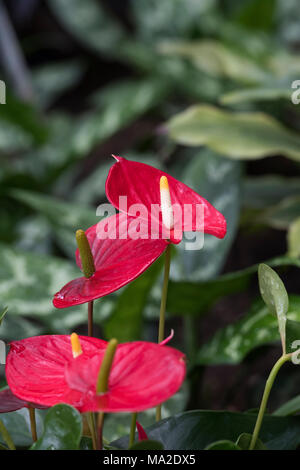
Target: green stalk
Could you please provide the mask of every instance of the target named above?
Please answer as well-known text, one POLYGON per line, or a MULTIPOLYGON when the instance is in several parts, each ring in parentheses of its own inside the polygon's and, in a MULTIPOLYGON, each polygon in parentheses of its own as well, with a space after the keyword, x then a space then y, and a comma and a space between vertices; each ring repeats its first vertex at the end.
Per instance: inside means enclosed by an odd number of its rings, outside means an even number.
POLYGON ((37 436, 36 421, 35 412, 35 408, 29 407, 28 409, 29 413, 30 421, 31 432, 33 440, 33 442, 36 442, 37 440, 37 436))
POLYGON ((135 439, 136 423, 137 417, 137 413, 132 413, 131 418, 132 416, 131 421, 130 435, 129 442, 129 449, 134 443, 135 439))
POLYGON ((292 354, 283 354, 275 364, 272 369, 266 383, 260 407, 252 437, 250 445, 249 450, 253 450, 255 447, 258 438, 262 423, 267 404, 270 393, 275 380, 278 373, 283 364, 291 359, 292 354))
POLYGON ((89 302, 88 303, 88 336, 93 336, 93 307, 94 303, 95 302, 91 301, 89 302))
POLYGON ((96 433, 95 420, 94 413, 92 412, 88 412, 87 415, 87 419, 88 423, 92 438, 93 448, 95 451, 97 448, 97 437, 96 433))
POLYGON ((164 340, 165 335, 164 331, 165 325, 165 316, 166 306, 168 287, 170 267, 171 249, 171 244, 168 244, 165 253, 164 277, 163 284, 161 302, 160 309, 159 328, 158 341, 159 343, 164 340))
MULTIPOLYGON (((165 317, 167 297, 168 290, 169 274, 170 270, 171 252, 171 244, 168 244, 165 253, 164 277, 163 284, 160 311, 159 325, 158 343, 163 342, 165 335, 165 317)), ((156 421, 161 421, 161 404, 156 409, 156 421)))
MULTIPOLYGON (((109 377, 114 358, 117 348, 118 342, 116 339, 112 339, 108 343, 100 368, 97 381, 96 390, 97 394, 105 394, 108 390, 108 385, 109 377)), ((98 413, 97 428, 98 435, 97 442, 97 449, 102 451, 103 445, 103 431, 104 415, 103 411, 98 413)))
POLYGON ((10 450, 16 450, 16 448, 13 441, 2 420, 0 420, 0 432, 5 442, 10 450))
POLYGON ((104 413, 99 411, 98 416, 97 429, 98 433, 97 446, 97 450, 102 450, 103 448, 103 431, 104 417, 104 413))

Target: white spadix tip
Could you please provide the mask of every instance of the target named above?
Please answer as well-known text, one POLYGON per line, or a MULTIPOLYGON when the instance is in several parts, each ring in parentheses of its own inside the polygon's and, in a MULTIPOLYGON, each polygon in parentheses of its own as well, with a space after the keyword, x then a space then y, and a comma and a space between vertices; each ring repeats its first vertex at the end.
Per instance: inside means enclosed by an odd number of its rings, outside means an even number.
POLYGON ((166 176, 162 176, 160 179, 160 197, 162 216, 162 220, 165 227, 169 230, 173 229, 174 225, 174 216, 173 212, 171 199, 169 185, 168 180, 166 176))

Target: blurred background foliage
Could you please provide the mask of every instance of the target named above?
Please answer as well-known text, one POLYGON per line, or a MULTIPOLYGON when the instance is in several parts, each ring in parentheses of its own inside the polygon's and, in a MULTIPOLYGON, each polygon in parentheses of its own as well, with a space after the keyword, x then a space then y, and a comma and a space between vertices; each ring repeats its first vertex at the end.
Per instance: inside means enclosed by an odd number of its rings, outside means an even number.
MULTIPOLYGON (((174 248, 168 302, 168 329, 175 328, 174 344, 188 353, 189 385, 166 409, 167 414, 186 407, 243 410, 257 406, 267 372, 279 352, 279 338, 274 319, 258 299, 257 262, 266 261, 278 268, 292 296, 289 315, 290 320, 300 321, 299 259, 300 251, 300 107, 291 102, 292 82, 300 78, 300 12, 297 0, 101 0, 12 0, 0 3, 0 76, 7 84, 6 105, 0 105, 0 305, 9 309, 1 327, 1 338, 9 340, 47 333, 86 332, 86 305, 57 311, 52 305, 52 296, 65 283, 80 274, 74 260, 75 230, 97 223, 96 206, 105 200, 104 184, 114 153, 162 168, 189 185, 215 205, 227 218, 229 232, 223 241, 206 235, 204 250, 184 252, 182 244, 174 248)), ((139 339, 155 340, 160 298, 162 262, 158 262, 141 277, 123 289, 95 303, 95 318, 98 335, 109 338, 113 335, 124 341, 139 339)), ((283 370, 278 380, 285 385, 274 390, 271 400, 272 409, 298 393, 300 380, 292 366, 283 370)))

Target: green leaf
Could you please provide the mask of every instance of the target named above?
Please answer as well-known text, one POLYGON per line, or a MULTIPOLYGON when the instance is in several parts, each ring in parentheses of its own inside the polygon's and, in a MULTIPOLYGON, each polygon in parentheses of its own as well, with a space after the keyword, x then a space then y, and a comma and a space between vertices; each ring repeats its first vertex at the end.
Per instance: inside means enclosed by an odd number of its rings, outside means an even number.
POLYGON ((0 434, 6 445, 7 445, 10 450, 16 450, 15 445, 11 437, 2 420, 0 418, 0 434))
POLYGON ((109 170, 112 165, 111 159, 106 160, 96 168, 85 178, 77 184, 75 188, 72 189, 72 201, 78 201, 79 203, 88 205, 105 198, 105 184, 109 170))
POLYGON ((272 414, 275 416, 288 416, 296 414, 300 412, 300 395, 298 395, 281 406, 272 414))
POLYGON ((100 220, 98 216, 96 216, 96 210, 90 207, 66 202, 54 197, 26 190, 12 190, 11 195, 23 203, 28 205, 39 213, 45 215, 52 225, 60 226, 72 230, 74 233, 74 239, 76 229, 80 227, 85 230, 100 220))
POLYGON ((190 146, 206 145, 213 150, 230 158, 246 160, 257 159, 277 154, 282 154, 297 161, 300 161, 300 137, 295 133, 287 129, 281 124, 269 115, 262 113, 235 113, 219 109, 215 107, 207 105, 193 106, 171 118, 167 124, 167 129, 171 138, 178 143, 190 146))
POLYGON ((48 4, 69 32, 75 36, 79 41, 98 52, 111 55, 118 51, 118 48, 124 36, 121 26, 105 9, 100 3, 93 0, 85 0, 85 3, 78 0, 48 0, 48 4))
POLYGON ((237 20, 243 27, 248 28, 255 31, 260 30, 266 31, 270 31, 275 24, 275 20, 277 11, 277 4, 276 0, 265 0, 263 3, 258 0, 250 0, 250 1, 242 3, 238 11, 237 20), (259 16, 257 13, 259 8, 259 16))
MULTIPOLYGON (((46 254, 52 251, 52 240, 53 230, 47 219, 43 215, 33 214, 26 217, 19 217, 15 227, 16 240, 14 244, 15 248, 25 251, 46 254)), ((23 210, 23 208, 19 210, 23 210)))
POLYGON ((169 283, 167 303, 167 311, 175 315, 197 315, 204 314, 216 302, 221 298, 234 293, 246 290, 249 283, 252 272, 244 272, 240 271, 238 272, 221 276, 215 280, 200 282, 182 282, 170 281, 169 283))
POLYGON ((164 450, 162 443, 156 440, 143 440, 135 443, 128 449, 130 450, 164 450))
POLYGON ((206 450, 241 450, 239 446, 232 441, 228 440, 220 440, 218 441, 217 441, 208 445, 205 449, 206 450))
POLYGON ((289 307, 288 295, 284 285, 282 281, 276 272, 266 264, 262 263, 259 265, 258 272, 259 286, 261 295, 264 301, 268 307, 270 312, 274 315, 285 317, 289 307))
MULTIPOLYGON (((0 255, 1 259, 0 272, 0 290, 1 300, 9 306, 10 316, 3 325, 5 332, 9 339, 16 339, 11 337, 13 331, 18 337, 29 336, 43 333, 46 325, 48 333, 59 331, 62 334, 67 334, 79 324, 87 324, 87 308, 85 304, 64 309, 55 309, 52 303, 53 295, 62 288, 65 284, 73 279, 81 276, 81 272, 74 262, 70 262, 54 257, 21 251, 0 243, 0 255), (43 325, 36 325, 19 316, 37 317, 43 325)), ((95 302, 94 311, 95 322, 100 324, 110 315, 113 308, 116 293, 95 302)))
POLYGON ((115 337, 121 342, 131 341, 139 339, 142 334, 142 318, 143 312, 149 293, 162 269, 162 262, 160 260, 155 262, 152 266, 134 281, 124 288, 118 298, 113 311, 107 322, 105 322, 104 327, 105 337, 109 339, 115 337), (133 298, 135 302, 131 302, 133 298))
MULTIPOLYGON (((168 312, 177 315, 198 315, 208 311, 209 308, 219 299, 232 293, 244 291, 248 286, 252 275, 257 273, 258 265, 254 265, 249 268, 220 276, 216 279, 203 282, 183 282, 170 281, 168 291, 167 308, 168 312)), ((295 266, 300 267, 300 262, 298 259, 286 257, 279 257, 265 262, 269 265, 274 267, 285 266, 295 266)))
POLYGON ((5 307, 0 314, 0 327, 1 325, 3 320, 8 310, 8 307, 5 307))
POLYGON ((68 405, 60 404, 51 408, 47 413, 44 422, 44 427, 43 434, 31 448, 31 450, 76 450, 79 448, 82 431, 82 419, 80 413, 74 408, 68 405))
POLYGON ((73 132, 71 143, 71 152, 79 156, 85 156, 91 149, 95 145, 107 139, 117 131, 154 107, 169 93, 169 89, 164 80, 151 79, 146 80, 133 80, 114 84, 102 89, 100 94, 95 94, 93 100, 97 107, 96 109, 84 115, 79 119, 73 132))
MULTIPOLYGON (((29 413, 27 408, 23 408, 17 411, 8 413, 2 413, 1 418, 14 443, 17 448, 21 448, 28 447, 32 444, 32 437, 30 428, 30 424, 29 413)), ((36 410, 36 416, 37 432, 38 436, 41 435, 43 427, 43 419, 45 411, 40 410, 36 410)), ((0 435, 0 443, 4 444, 3 440, 0 435)))
MULTIPOLYGON (((199 349, 197 357, 197 363, 204 365, 229 364, 236 364, 242 361, 250 351, 260 346, 273 343, 279 341, 277 319, 269 313, 268 307, 260 300, 253 304, 249 312, 238 321, 223 328, 218 330, 216 334, 205 344, 199 349)), ((287 341, 286 348, 290 352, 290 340, 297 338, 297 333, 295 333, 294 323, 300 322, 300 297, 291 295, 290 302, 287 325, 287 341)))
POLYGON ((247 84, 264 82, 270 77, 269 72, 258 64, 245 54, 241 54, 218 41, 206 39, 192 42, 183 41, 163 42, 160 46, 160 52, 169 55, 181 56, 188 59, 198 68, 203 72, 218 78, 226 77, 239 82, 247 84))
MULTIPOLYGON (((224 411, 215 411, 201 410, 199 411, 189 411, 163 420, 146 429, 149 439, 158 440, 163 444, 165 449, 172 450, 192 450, 196 449, 200 450, 204 449, 210 444, 216 441, 223 440, 229 440, 235 442, 242 433, 252 433, 256 422, 256 416, 252 414, 242 413, 236 413, 224 411)), ((300 417, 280 417, 265 415, 263 422, 260 437, 268 449, 277 449, 279 450, 296 449, 300 442, 300 417)), ((111 444, 120 448, 126 448, 127 438, 123 438, 111 444)))
MULTIPOLYGON (((236 442, 236 445, 240 447, 243 450, 249 450, 252 435, 248 433, 242 433, 238 438, 236 442)), ((255 450, 267 450, 266 446, 264 445, 260 439, 257 439, 254 449, 255 450)))
POLYGON ((76 84, 82 75, 83 71, 83 67, 81 63, 77 61, 69 61, 61 63, 50 63, 34 69, 32 73, 32 78, 35 91, 35 95, 40 105, 43 107, 49 106, 54 100, 66 90, 76 84))
POLYGON ((74 312, 81 312, 81 322, 85 321, 86 317, 81 308, 76 307, 57 311, 52 304, 52 300, 54 293, 58 291, 64 284, 73 279, 80 276, 80 270, 73 265, 75 264, 53 257, 23 252, 4 245, 0 243, 0 255, 1 259, 0 272, 0 288, 1 300, 9 305, 10 311, 10 317, 17 315, 29 315, 32 317, 36 316, 42 320, 48 317, 51 321, 51 316, 58 312, 63 324, 63 315, 70 315, 74 312))
POLYGON ((8 315, 5 320, 5 321, 1 326, 1 338, 7 341, 13 341, 48 333, 43 325, 37 324, 37 322, 32 321, 21 316, 12 315, 8 315))
POLYGON ((86 206, 65 202, 50 196, 23 190, 13 190, 9 193, 24 204, 29 206, 40 214, 47 218, 52 227, 55 231, 60 245, 68 255, 74 258, 77 245, 76 246, 75 231, 80 228, 84 230, 97 223, 102 219, 96 215, 96 209, 86 206))
POLYGON ((106 118, 106 122, 114 117, 116 121, 120 120, 126 122, 136 117, 159 104, 165 98, 168 93, 168 89, 165 82, 151 76, 150 78, 141 80, 129 80, 116 82, 103 88, 93 94, 91 101, 96 107, 105 110, 106 118))
POLYGON ((199 3, 192 0, 185 0, 184 4, 181 0, 172 0, 172 3, 167 0, 135 0, 131 0, 132 9, 132 13, 139 38, 152 45, 161 38, 172 38, 185 37, 196 30, 194 28, 199 28, 199 24, 204 16, 214 7, 213 3, 207 0, 203 0, 199 3))
MULTIPOLYGON (((48 182, 55 182, 61 193, 69 197, 71 191, 74 187, 74 183, 81 172, 81 168, 69 168, 71 163, 84 157, 97 145, 109 138, 123 127, 129 124, 141 115, 156 106, 170 91, 164 80, 151 79, 145 80, 132 80, 115 84, 101 89, 101 96, 95 95, 92 110, 85 113, 76 118, 56 113, 51 115, 48 119, 48 125, 50 132, 50 137, 46 145, 37 150, 29 152, 19 165, 39 180, 43 177, 48 182), (59 173, 60 180, 56 181, 59 173), (38 160, 40 165, 35 165, 38 160)), ((107 157, 107 163, 111 159, 107 157)))
POLYGON ((263 86, 252 88, 246 88, 241 90, 237 90, 223 94, 220 98, 219 102, 224 105, 233 105, 242 103, 247 102, 245 103, 260 101, 258 102, 270 101, 274 102, 274 101, 282 99, 290 101, 291 99, 291 83, 285 86, 270 86, 272 87, 263 86))
POLYGON ((1 152, 12 152, 23 151, 31 148, 34 142, 32 137, 25 131, 17 126, 16 124, 10 123, 0 118, 0 148, 1 152))
MULTIPOLYGON (((29 143, 37 145, 42 144, 48 139, 48 130, 45 123, 42 118, 31 105, 21 102, 11 95, 7 95, 7 102, 4 106, 0 106, 0 114, 1 128, 2 126, 2 121, 12 126, 11 129, 16 131, 15 137, 18 141, 19 135, 21 142, 23 139, 29 143)), ((5 136, 3 133, 3 138, 5 141, 5 136)), ((0 149, 1 147, 1 137, 0 139, 0 149)), ((8 125, 6 129, 10 129, 8 125)))
POLYGON ((288 244, 288 256, 293 257, 299 258, 300 256, 300 217, 299 217, 291 224, 288 230, 287 238, 288 244))
POLYGON ((285 353, 286 347, 286 323, 287 317, 286 317, 289 307, 289 300, 287 292, 282 281, 276 272, 266 264, 260 264, 258 270, 258 275, 260 292, 264 301, 272 314, 277 316, 279 331, 282 343, 283 353, 285 353))
MULTIPOLYGON (((258 209, 262 209, 276 205, 286 198, 300 194, 300 178, 286 178, 281 176, 271 175, 267 176, 251 177, 245 178, 243 182, 243 206, 258 209)), ((300 210, 299 215, 300 217, 300 210)), ((263 223, 263 216, 262 221, 263 223)))
POLYGON ((84 436, 81 438, 79 450, 93 450, 93 446, 92 439, 88 437, 84 436))
POLYGON ((300 196, 292 196, 284 199, 277 204, 262 212, 262 213, 257 220, 265 224, 277 229, 288 229, 295 220, 300 217, 300 196))
POLYGON ((277 4, 277 14, 280 19, 280 40, 288 46, 294 42, 298 36, 297 35, 297 26, 299 23, 300 15, 298 2, 294 0, 290 2, 281 2, 277 4))
POLYGON ((39 181, 46 181, 46 183, 52 182, 57 179, 60 171, 76 158, 82 157, 72 152, 72 142, 74 135, 74 129, 77 123, 76 119, 70 116, 56 112, 52 112, 48 117, 47 123, 49 131, 49 138, 45 145, 36 149, 30 148, 30 151, 25 154, 19 164, 19 168, 28 174, 32 175, 39 181), (39 163, 37 166, 37 160, 39 163))

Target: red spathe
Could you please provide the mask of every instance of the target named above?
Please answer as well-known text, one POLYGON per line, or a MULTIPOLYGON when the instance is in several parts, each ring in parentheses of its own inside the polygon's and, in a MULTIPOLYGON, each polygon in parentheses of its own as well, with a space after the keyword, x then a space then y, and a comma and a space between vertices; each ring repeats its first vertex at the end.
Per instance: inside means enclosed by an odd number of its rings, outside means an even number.
MULTIPOLYGON (((88 302, 107 295, 119 289, 134 280, 146 270, 163 252, 167 245, 167 241, 161 238, 151 239, 151 232, 147 222, 130 217, 125 214, 117 214, 102 220, 97 224, 89 228, 86 233, 94 259, 95 269, 94 275, 89 278, 82 277, 74 279, 67 284, 54 296, 53 303, 56 308, 63 308, 88 302), (143 233, 148 239, 139 238, 139 232, 143 233)), ((80 257, 77 249, 76 255, 77 264, 81 267, 80 257)))
POLYGON ((72 354, 70 340, 70 336, 53 335, 29 338, 11 343, 11 348, 7 357, 6 370, 7 381, 13 393, 21 399, 47 406, 52 406, 58 403, 66 403, 75 407, 81 412, 93 411, 114 412, 137 412, 154 407, 170 398, 180 388, 185 376, 185 362, 183 353, 170 347, 143 341, 119 344, 117 348, 109 378, 108 392, 101 395, 96 393, 96 383, 107 343, 96 338, 84 337, 79 337, 83 353, 74 360, 72 354))
MULTIPOLYGON (((106 182, 106 194, 111 204, 122 212, 124 212, 124 208, 120 206, 120 196, 127 196, 127 213, 132 216, 136 215, 134 210, 135 204, 141 204, 146 207, 149 215, 154 204, 160 208, 160 178, 166 175, 169 185, 172 205, 178 205, 181 209, 182 216, 179 222, 181 231, 202 231, 220 238, 224 237, 226 233, 226 221, 223 215, 206 200, 186 185, 177 180, 168 174, 149 165, 138 162, 130 161, 118 156, 114 156, 117 162, 113 164, 109 172, 106 182), (197 220, 197 205, 203 206, 203 220, 197 220)), ((174 222, 178 224, 176 220, 176 210, 174 210, 174 222)))

